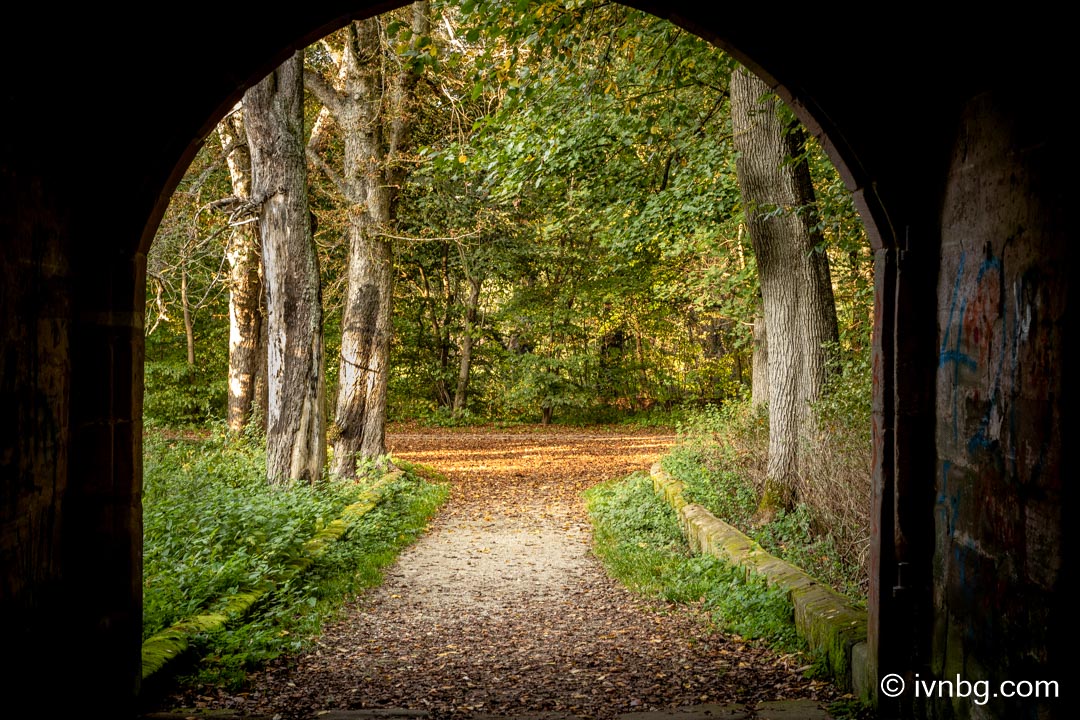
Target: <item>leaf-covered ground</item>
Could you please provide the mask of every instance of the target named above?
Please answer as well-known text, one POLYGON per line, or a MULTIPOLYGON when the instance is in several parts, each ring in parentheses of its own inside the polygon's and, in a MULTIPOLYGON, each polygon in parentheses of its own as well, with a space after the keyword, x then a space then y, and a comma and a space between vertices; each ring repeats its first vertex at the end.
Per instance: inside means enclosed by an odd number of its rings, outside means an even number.
POLYGON ((622 428, 523 427, 512 430, 433 430, 398 428, 387 436, 394 457, 432 465, 447 474, 453 484, 451 498, 426 534, 388 570, 386 584, 349 604, 343 616, 326 631, 314 652, 280 660, 252 676, 251 685, 241 694, 205 687, 173 699, 176 705, 234 709, 284 718, 309 718, 327 710, 395 707, 429 711, 438 718, 555 711, 592 718, 610 718, 619 713, 692 704, 803 698, 830 701, 839 695, 832 685, 804 678, 805 658, 779 655, 755 644, 709 630, 704 613, 695 607, 666 605, 642 599, 609 578, 591 551, 590 531, 580 492, 593 484, 647 468, 675 439, 667 434, 622 428))

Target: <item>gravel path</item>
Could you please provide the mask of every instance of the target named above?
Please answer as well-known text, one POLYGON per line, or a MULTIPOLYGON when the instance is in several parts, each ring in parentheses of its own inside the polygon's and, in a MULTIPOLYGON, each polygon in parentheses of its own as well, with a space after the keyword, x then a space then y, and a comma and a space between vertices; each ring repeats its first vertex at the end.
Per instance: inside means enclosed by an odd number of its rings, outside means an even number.
POLYGON ((395 707, 430 711, 435 718, 558 712, 592 718, 610 718, 619 713, 707 702, 741 702, 794 698, 833 699, 837 693, 830 685, 802 678, 799 657, 781 657, 759 646, 708 630, 702 611, 644 601, 608 577, 590 549, 591 537, 579 491, 597 482, 647 468, 674 439, 654 433, 569 431, 538 428, 536 432, 452 432, 391 434, 387 441, 395 456, 434 465, 451 477, 452 496, 427 533, 388 570, 385 584, 357 599, 325 633, 314 652, 281 660, 253 677, 249 691, 236 695, 208 691, 199 702, 209 707, 229 707, 285 718, 312 718, 328 710, 395 707))

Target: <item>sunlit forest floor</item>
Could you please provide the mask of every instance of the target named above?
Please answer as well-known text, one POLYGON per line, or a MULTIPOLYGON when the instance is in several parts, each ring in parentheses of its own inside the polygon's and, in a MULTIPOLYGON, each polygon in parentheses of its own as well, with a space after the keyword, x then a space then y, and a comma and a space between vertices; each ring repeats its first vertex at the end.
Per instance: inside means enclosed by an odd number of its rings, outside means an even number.
POLYGON ((390 567, 384 584, 349 603, 341 617, 328 627, 313 651, 276 660, 239 692, 201 686, 171 699, 176 706, 231 709, 286 718, 311 717, 328 710, 394 707, 430 711, 435 718, 549 711, 606 719, 619 713, 705 703, 807 698, 828 702, 839 697, 834 686, 806 678, 806 658, 798 653, 778 653, 758 643, 718 632, 701 605, 665 603, 633 593, 611 578, 595 555, 582 490, 647 468, 677 440, 662 430, 517 426, 510 430, 434 429, 397 426, 387 436, 393 457, 434 466, 448 475, 452 495, 426 534, 390 567))

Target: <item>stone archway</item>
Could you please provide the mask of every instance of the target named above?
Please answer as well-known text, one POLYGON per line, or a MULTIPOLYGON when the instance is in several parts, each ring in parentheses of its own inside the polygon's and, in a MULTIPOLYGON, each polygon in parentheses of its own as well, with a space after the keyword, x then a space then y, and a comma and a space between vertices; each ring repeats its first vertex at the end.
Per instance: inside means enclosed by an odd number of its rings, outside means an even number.
MULTIPOLYGON (((1062 342, 1075 323, 1065 301, 1077 243, 1065 217, 1077 154, 1067 127, 1048 99, 1069 70, 1063 22, 991 19, 976 29, 966 19, 905 17, 830 34, 809 29, 852 27, 845 11, 817 7, 789 20, 748 8, 714 10, 686 0, 628 3, 666 17, 719 44, 770 81, 831 150, 870 227, 876 255, 874 583, 870 600, 872 651, 883 671, 944 673, 958 666, 994 679, 1017 668, 1055 673, 1070 629, 1061 581, 1074 567, 1073 537, 1062 518, 1073 497, 1062 478, 1061 439, 1069 436, 1074 385, 1066 380, 1062 342), (944 367, 941 347, 966 358, 985 344, 947 315, 954 297, 975 303, 996 270, 998 302, 983 302, 983 328, 1006 343, 986 356, 989 369, 1016 358, 1000 381, 977 374, 956 385, 955 405, 944 367), (954 445, 943 435, 961 402, 979 445, 954 445), (996 623, 987 599, 1021 596, 996 623), (978 499, 996 496, 991 512, 978 499)), ((42 4, 3 28, 2 56, 8 68, 21 68, 5 88, 0 146, 0 339, 0 478, 0 629, 6 648, 0 691, 12 707, 48 698, 64 711, 87 706, 130 712, 137 689, 140 604, 142 332, 145 248, 195 145, 245 89, 290 52, 359 14, 373 14, 404 3, 331 1, 255 15, 240 7, 195 4, 162 23, 90 8, 62 14, 42 4), (209 49, 226 31, 236 40, 227 58, 209 49)), ((896 711, 930 712, 907 702, 896 711)))

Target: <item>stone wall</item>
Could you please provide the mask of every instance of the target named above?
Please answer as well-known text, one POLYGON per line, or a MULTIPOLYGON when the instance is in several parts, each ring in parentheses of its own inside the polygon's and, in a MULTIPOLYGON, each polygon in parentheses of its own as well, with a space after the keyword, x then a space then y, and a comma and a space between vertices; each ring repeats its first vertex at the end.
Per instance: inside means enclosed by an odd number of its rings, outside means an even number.
MULTIPOLYGON (((1066 376, 1065 321, 1068 285, 1065 213, 1076 198, 1065 196, 1076 168, 1068 168, 1054 146, 1044 143, 1044 128, 1016 120, 1027 103, 1044 99, 984 95, 971 102, 963 115, 949 169, 943 216, 938 288, 937 465, 934 487, 933 625, 928 674, 938 678, 989 681, 992 688, 1003 680, 1042 680, 1056 666, 1058 638, 1066 624, 1058 605, 1067 557, 1063 535, 1066 492, 1062 475, 1062 427, 1066 376)), ((929 700, 921 711, 936 717, 1031 717, 1051 704, 1000 698, 979 706, 964 698, 929 700)))
POLYGON ((867 614, 847 598, 814 578, 800 568, 774 556, 736 528, 716 517, 703 506, 687 502, 682 493, 683 483, 656 463, 650 468, 654 489, 675 511, 683 533, 694 552, 712 555, 762 578, 769 584, 785 590, 793 608, 796 631, 806 642, 811 654, 823 664, 837 685, 848 690, 865 702, 874 702, 876 684, 867 653, 867 614))

